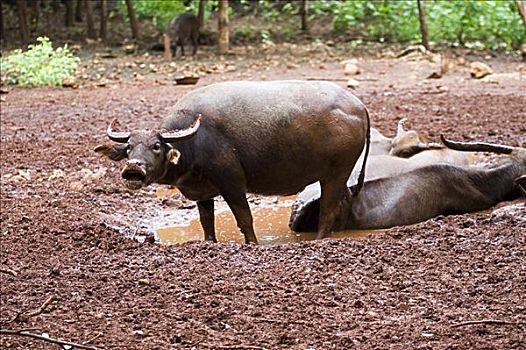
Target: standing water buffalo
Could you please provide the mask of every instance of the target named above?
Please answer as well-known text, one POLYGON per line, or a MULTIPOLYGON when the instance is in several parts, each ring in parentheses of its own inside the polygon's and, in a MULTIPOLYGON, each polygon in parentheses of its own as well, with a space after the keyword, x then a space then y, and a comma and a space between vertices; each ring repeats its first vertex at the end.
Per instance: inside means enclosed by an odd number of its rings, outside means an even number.
MULTIPOLYGON (((251 213, 246 197, 247 192, 269 195, 287 195, 299 192, 308 184, 319 181, 322 191, 318 232, 317 238, 323 238, 332 228, 340 208, 340 201, 346 197, 345 203, 352 201, 346 182, 365 145, 365 154, 369 147, 369 117, 366 108, 355 96, 334 83, 318 81, 274 81, 270 82, 228 82, 215 84, 192 91, 176 103, 159 132, 114 132, 115 120, 108 128, 107 133, 110 139, 123 145, 101 145, 94 150, 114 160, 128 159, 121 176, 132 186, 139 187, 154 183, 175 185, 188 198, 197 202, 201 222, 207 240, 216 241, 214 225, 214 197, 222 195, 234 214, 239 228, 244 233, 246 242, 258 242, 254 233, 251 213)), ((364 182, 364 160, 355 195, 364 182)))
POLYGON ((195 55, 197 50, 198 42, 199 35, 200 23, 199 19, 192 13, 184 13, 173 19, 170 24, 170 28, 172 37, 172 44, 173 56, 176 57, 177 45, 179 44, 181 48, 181 55, 184 56, 184 44, 191 40, 193 46, 193 50, 192 54, 195 55))
MULTIPOLYGON (((489 168, 462 166, 444 163, 417 167, 400 175, 389 176, 366 181, 361 192, 353 198, 353 203, 347 213, 343 213, 339 219, 337 229, 378 229, 417 223, 442 214, 457 214, 487 209, 499 202, 516 198, 526 185, 526 149, 481 143, 467 143, 455 142, 443 139, 443 143, 448 147, 460 151, 479 151, 509 154, 510 158, 498 166, 489 168)), ((300 232, 315 231, 318 224, 316 215, 319 209, 319 193, 315 187, 309 186, 306 190, 299 194, 293 208, 290 220, 290 226, 292 230, 300 232)))

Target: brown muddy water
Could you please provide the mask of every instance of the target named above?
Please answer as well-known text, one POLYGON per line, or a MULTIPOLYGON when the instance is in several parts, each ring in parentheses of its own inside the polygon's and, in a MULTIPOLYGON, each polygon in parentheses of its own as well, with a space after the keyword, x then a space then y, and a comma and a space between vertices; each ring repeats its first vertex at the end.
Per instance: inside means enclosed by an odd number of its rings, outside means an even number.
MULTIPOLYGON (((314 240, 316 236, 316 232, 304 233, 298 233, 290 230, 289 225, 289 220, 291 212, 291 206, 295 197, 263 197, 258 200, 258 205, 251 205, 254 223, 254 228, 260 245, 270 245, 314 240)), ((174 244, 204 239, 204 233, 198 217, 188 222, 178 225, 156 228, 156 237, 161 244, 174 244)), ((232 213, 229 209, 223 208, 221 212, 216 212, 215 218, 216 236, 219 242, 231 242, 244 243, 244 237, 237 226, 236 221, 232 213)), ((364 238, 371 234, 376 234, 384 232, 384 230, 351 230, 347 231, 335 232, 331 234, 330 238, 345 238, 345 237, 357 239, 364 238)))
MULTIPOLYGON (((204 241, 204 233, 200 223, 198 210, 194 202, 180 205, 182 196, 177 189, 159 186, 144 190, 145 197, 149 198, 142 207, 135 207, 131 210, 101 214, 108 226, 121 232, 130 238, 143 242, 149 236, 153 234, 157 243, 168 245, 178 244, 190 241, 204 241), (158 200, 178 203, 175 205, 163 205, 158 200)), ((291 208, 296 196, 281 197, 275 196, 261 196, 247 195, 252 214, 256 236, 260 245, 272 245, 315 240, 316 232, 304 233, 298 233, 290 230, 289 225, 291 208)), ((237 223, 230 209, 221 196, 215 200, 215 218, 216 236, 219 242, 231 242, 244 243, 244 236, 237 227, 237 223)), ((351 230, 347 231, 334 232, 327 238, 345 238, 362 239, 372 234, 381 234, 386 230, 351 230)))

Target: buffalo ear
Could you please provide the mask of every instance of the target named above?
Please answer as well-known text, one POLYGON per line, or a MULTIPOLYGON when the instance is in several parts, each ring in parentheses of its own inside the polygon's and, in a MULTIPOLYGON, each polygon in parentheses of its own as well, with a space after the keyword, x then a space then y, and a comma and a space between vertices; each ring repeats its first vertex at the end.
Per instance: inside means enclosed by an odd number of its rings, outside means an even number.
POLYGON ((94 148, 94 151, 108 157, 110 159, 114 161, 119 161, 123 159, 127 158, 127 151, 126 153, 127 147, 125 146, 112 146, 104 144, 105 145, 100 145, 94 148))
POLYGON ((173 148, 169 150, 167 155, 168 161, 169 161, 174 164, 177 164, 181 155, 181 153, 176 149, 173 148))

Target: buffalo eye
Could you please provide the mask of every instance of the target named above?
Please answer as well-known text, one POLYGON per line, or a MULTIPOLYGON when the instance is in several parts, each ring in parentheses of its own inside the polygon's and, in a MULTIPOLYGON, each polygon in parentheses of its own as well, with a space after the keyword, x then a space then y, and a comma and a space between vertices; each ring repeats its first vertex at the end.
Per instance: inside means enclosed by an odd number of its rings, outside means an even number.
POLYGON ((156 142, 152 147, 153 152, 158 153, 161 151, 161 146, 160 142, 156 142))

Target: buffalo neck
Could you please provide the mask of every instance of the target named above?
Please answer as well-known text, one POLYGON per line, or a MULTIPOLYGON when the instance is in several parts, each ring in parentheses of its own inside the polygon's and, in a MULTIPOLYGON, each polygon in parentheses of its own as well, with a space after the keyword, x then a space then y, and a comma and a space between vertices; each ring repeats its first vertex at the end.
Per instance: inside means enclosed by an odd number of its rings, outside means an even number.
POLYGON ((510 200, 515 198, 517 193, 514 190, 516 186, 514 180, 525 173, 526 173, 526 160, 519 159, 515 158, 493 169, 483 171, 479 171, 470 173, 470 180, 476 183, 481 192, 493 199, 494 203, 504 200, 510 200))
POLYGON ((161 177, 157 182, 161 184, 167 184, 172 185, 176 183, 177 179, 192 169, 192 160, 194 156, 192 142, 185 141, 187 142, 173 143, 172 147, 180 152, 180 156, 178 160, 177 164, 170 161, 167 162, 166 170, 161 177))

